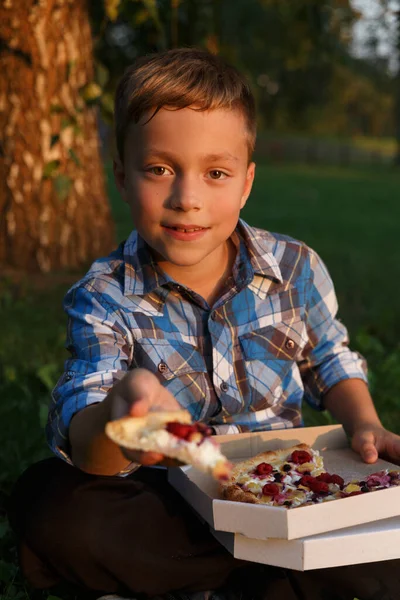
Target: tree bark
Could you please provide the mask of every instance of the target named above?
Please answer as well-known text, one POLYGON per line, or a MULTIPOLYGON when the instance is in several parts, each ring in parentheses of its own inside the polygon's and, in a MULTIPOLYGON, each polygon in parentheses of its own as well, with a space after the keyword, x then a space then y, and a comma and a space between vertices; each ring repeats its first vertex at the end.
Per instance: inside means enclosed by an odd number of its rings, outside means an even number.
POLYGON ((82 96, 82 90, 93 81, 93 48, 86 0, 3 0, 0 8, 0 267, 11 267, 26 271, 49 271, 66 268, 73 269, 83 266, 111 249, 114 237, 114 227, 107 199, 99 143, 95 105, 89 106, 82 96))

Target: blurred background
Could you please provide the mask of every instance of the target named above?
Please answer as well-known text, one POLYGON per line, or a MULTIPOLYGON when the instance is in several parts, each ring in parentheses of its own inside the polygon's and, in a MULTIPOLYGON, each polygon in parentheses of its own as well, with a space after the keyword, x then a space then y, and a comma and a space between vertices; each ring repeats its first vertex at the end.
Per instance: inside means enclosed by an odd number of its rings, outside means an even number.
MULTIPOLYGON (((199 46, 222 55, 247 75, 257 100, 259 132, 256 150, 257 173, 255 188, 242 216, 253 225, 294 236, 312 246, 323 257, 335 282, 340 308, 339 315, 349 329, 353 347, 368 359, 372 391, 384 424, 400 434, 400 322, 398 315, 400 284, 400 6, 399 0, 124 0, 3 0, 0 9, 0 507, 0 598, 56 598, 45 593, 37 597, 18 577, 15 549, 1 508, 16 476, 31 463, 49 454, 42 434, 51 390, 63 370, 66 319, 62 310, 63 295, 96 258, 112 250, 131 231, 130 216, 117 194, 112 178, 113 135, 112 130, 113 96, 117 81, 127 66, 140 54, 178 46, 199 46)), ((328 416, 306 409, 306 424, 329 423, 328 416)))

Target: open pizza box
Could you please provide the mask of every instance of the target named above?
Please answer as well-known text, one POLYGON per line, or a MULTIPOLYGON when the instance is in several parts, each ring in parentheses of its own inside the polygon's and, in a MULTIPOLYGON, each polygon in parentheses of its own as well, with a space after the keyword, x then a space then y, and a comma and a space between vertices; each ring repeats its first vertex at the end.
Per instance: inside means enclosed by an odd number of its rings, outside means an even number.
MULTIPOLYGON (((307 543, 302 538, 330 531, 342 530, 357 525, 379 521, 400 515, 400 486, 314 505, 294 508, 274 507, 228 501, 223 499, 217 482, 207 475, 190 466, 169 469, 169 481, 201 517, 216 531, 234 533, 234 544, 236 548, 270 538, 280 538, 267 543, 282 544, 284 540, 299 540, 296 549, 307 543), (252 540, 244 540, 243 535, 252 540)), ((264 451, 290 447, 300 443, 307 443, 322 454, 327 472, 340 474, 345 480, 362 479, 367 475, 386 468, 399 469, 396 465, 381 460, 371 465, 363 463, 360 457, 349 448, 347 438, 341 425, 330 426, 280 430, 256 433, 235 434, 216 437, 225 455, 233 462, 243 460, 264 451)), ((346 543, 348 533, 344 532, 337 537, 333 536, 340 546, 346 543)), ((382 522, 382 528, 387 526, 382 522)))

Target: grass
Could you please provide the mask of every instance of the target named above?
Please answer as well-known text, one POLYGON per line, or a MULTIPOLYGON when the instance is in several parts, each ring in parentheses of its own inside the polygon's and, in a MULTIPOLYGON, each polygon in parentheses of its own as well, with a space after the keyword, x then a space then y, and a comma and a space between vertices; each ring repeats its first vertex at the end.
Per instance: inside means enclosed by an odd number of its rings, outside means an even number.
MULTIPOLYGON (((242 216, 253 225, 288 234, 303 240, 315 249, 325 261, 335 282, 340 308, 340 316, 350 331, 353 347, 361 351, 369 361, 372 387, 377 406, 385 425, 400 433, 400 320, 396 314, 400 292, 398 235, 400 218, 400 174, 387 170, 316 168, 300 165, 282 166, 258 165, 254 189, 242 216)), ((18 474, 30 464, 49 454, 43 438, 43 430, 50 391, 61 372, 64 358, 65 319, 61 305, 64 293, 79 274, 59 274, 37 279, 34 285, 29 277, 23 280, 0 278, 0 316, 2 327, 0 346, 0 435, 2 450, 0 454, 0 585, 0 600, 33 598, 32 592, 25 588, 16 570, 16 552, 1 507, 1 493, 5 498, 18 474)), ((114 184, 109 176, 109 193, 119 241, 124 239, 131 231, 129 211, 118 196, 114 184)), ((329 419, 325 415, 305 409, 307 424, 328 423, 329 419)), ((61 600, 70 600, 71 596, 65 593, 61 600)))

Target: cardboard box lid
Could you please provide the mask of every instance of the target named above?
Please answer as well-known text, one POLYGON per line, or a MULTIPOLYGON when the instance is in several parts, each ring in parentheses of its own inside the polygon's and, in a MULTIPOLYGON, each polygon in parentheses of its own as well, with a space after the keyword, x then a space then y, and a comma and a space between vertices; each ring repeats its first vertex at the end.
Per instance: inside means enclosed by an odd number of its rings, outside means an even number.
MULTIPOLYGON (((190 466, 175 469, 169 469, 169 481, 204 519, 216 530, 242 534, 253 539, 280 538, 290 540, 396 516, 400 513, 400 486, 366 494, 305 507, 290 509, 233 502, 222 499, 218 484, 212 478, 190 466)), ((292 446, 304 441, 322 453, 328 471, 343 475, 345 479, 359 478, 388 467, 396 469, 396 466, 381 460, 372 465, 365 464, 347 445, 347 438, 341 426, 328 426, 302 429, 270 431, 261 433, 218 436, 223 452, 233 461, 253 456, 261 451, 292 446)))
POLYGON ((213 536, 237 558, 301 571, 315 569, 374 562, 396 559, 400 558, 400 518, 396 517, 375 523, 371 523, 331 532, 294 540, 273 539, 265 540, 252 539, 242 535, 212 530, 213 536))

